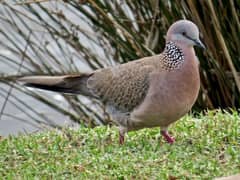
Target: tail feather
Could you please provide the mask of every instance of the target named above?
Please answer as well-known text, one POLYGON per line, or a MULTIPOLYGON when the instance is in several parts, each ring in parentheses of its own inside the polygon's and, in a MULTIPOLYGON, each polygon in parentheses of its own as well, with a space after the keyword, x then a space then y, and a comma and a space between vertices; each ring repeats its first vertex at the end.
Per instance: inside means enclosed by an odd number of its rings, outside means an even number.
POLYGON ((91 74, 82 74, 80 75, 75 75, 55 76, 29 76, 23 77, 18 79, 19 81, 24 83, 25 86, 37 88, 47 90, 64 93, 79 94, 81 94, 87 96, 93 96, 93 95, 89 90, 87 87, 87 81, 91 74))

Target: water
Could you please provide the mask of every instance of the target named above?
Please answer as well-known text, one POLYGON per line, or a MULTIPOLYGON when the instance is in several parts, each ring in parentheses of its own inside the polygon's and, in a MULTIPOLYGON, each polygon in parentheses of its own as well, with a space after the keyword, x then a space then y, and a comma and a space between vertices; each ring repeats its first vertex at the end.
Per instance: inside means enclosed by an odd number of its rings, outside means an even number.
MULTIPOLYGON (((57 111, 31 97, 24 94, 16 89, 12 89, 4 84, 0 82, 0 109, 2 109, 4 103, 7 96, 7 92, 11 91, 8 102, 4 108, 4 113, 0 120, 0 136, 16 135, 24 133, 30 133, 38 131, 47 127, 45 126, 41 126, 37 123, 35 123, 33 119, 48 123, 46 119, 50 121, 59 125, 70 126, 76 126, 76 124, 71 121, 68 116, 63 115, 57 111), (39 118, 38 114, 43 115, 47 119, 39 118), (30 107, 24 106, 20 102, 20 100, 30 107), (32 108, 37 113, 35 113, 29 108, 32 108), (14 98, 13 96, 17 97, 18 99, 14 98)), ((5 42, 0 44, 0 65, 0 74, 10 74, 15 75, 20 74, 17 70, 19 65, 17 66, 7 61, 5 57, 9 57, 21 63, 21 57, 17 56, 5 47, 4 48, 3 44, 11 46, 13 45, 10 43, 8 44, 4 43, 10 41, 3 35, 5 34, 0 34, 0 41, 5 42)), ((55 10, 58 9, 62 9, 67 16, 74 22, 87 30, 87 31, 92 32, 87 26, 85 22, 82 21, 61 3, 45 3, 45 7, 51 7, 55 10)), ((13 28, 3 21, 0 29, 5 32, 13 35, 15 43, 22 49, 24 49, 26 44, 21 38, 13 28)), ((40 94, 46 97, 53 102, 58 104, 65 108, 68 108, 68 104, 64 100, 61 95, 51 92, 44 91, 39 91, 40 94)), ((63 57, 61 51, 57 48, 55 44, 51 44, 50 40, 49 50, 53 52, 54 56, 58 57, 61 62, 63 62, 70 57, 63 57)), ((83 63, 84 62, 79 60, 76 67, 81 68, 81 71, 88 71, 91 69, 83 63)), ((0 15, 4 18, 11 19, 6 12, 5 6, 0 5, 0 15)), ((28 12, 21 7, 13 7, 31 16, 28 12)), ((32 24, 31 29, 40 30, 39 26, 32 24)), ((85 37, 80 35, 81 40, 85 41, 88 47, 88 41, 85 37)), ((103 54, 101 48, 94 47, 99 54, 103 54)), ((16 23, 20 23, 18 19, 14 19, 16 23)), ((26 29, 23 25, 21 30, 25 31, 26 29)), ((69 66, 66 61, 66 70, 69 66)), ((46 39, 51 37, 44 36, 45 40, 46 39)), ((74 53, 70 48, 69 52, 74 53)), ((89 47, 93 45, 89 43, 89 47)), ((39 61, 43 61, 43 59, 39 59, 39 61)), ((21 70, 21 73, 24 72, 24 70, 21 70)), ((26 21, 26 23, 32 23, 30 22, 26 21)), ((15 1, 9 1, 10 3, 15 1)), ((30 53, 30 50, 27 52, 30 53)))
MULTIPOLYGON (((43 125, 40 125, 33 120, 33 117, 43 122, 50 123, 44 119, 39 118, 36 114, 26 107, 25 107, 14 98, 10 95, 4 110, 4 114, 1 118, 0 123, 0 136, 14 135, 18 135, 20 133, 29 133, 38 131, 47 127, 43 125), (16 106, 22 107, 26 113, 31 115, 31 117, 20 110, 16 106)), ((11 94, 18 97, 19 99, 27 104, 38 113, 43 115, 48 118, 51 122, 59 125, 68 126, 74 126, 75 124, 68 117, 63 115, 55 110, 31 97, 17 91, 13 90, 11 94)), ((62 97, 56 93, 46 92, 40 92, 57 103, 62 105, 62 106, 66 107, 66 102, 58 97, 62 97)), ((6 97, 1 96, 0 99, 1 109, 6 97)), ((0 83, 0 88, 8 89, 10 88, 0 83)))

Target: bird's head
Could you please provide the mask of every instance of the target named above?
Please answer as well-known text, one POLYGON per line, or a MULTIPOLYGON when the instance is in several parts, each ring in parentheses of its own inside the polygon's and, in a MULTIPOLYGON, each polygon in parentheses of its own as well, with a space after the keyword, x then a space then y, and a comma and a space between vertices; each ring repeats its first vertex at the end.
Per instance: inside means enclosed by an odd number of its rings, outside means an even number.
POLYGON ((205 49, 205 48, 204 44, 200 41, 199 35, 199 31, 197 26, 192 22, 188 20, 180 20, 172 24, 168 30, 166 38, 167 42, 171 41, 186 46, 190 46, 190 47, 194 46, 198 46, 205 49))

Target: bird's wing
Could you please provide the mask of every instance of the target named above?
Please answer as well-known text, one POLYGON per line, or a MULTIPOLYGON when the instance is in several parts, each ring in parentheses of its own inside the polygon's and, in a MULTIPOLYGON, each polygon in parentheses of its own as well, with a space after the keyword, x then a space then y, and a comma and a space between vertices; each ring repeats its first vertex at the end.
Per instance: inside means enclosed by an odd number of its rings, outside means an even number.
POLYGON ((159 68, 157 66, 161 57, 157 55, 157 56, 148 57, 128 63, 104 69, 100 69, 89 74, 72 75, 58 76, 34 76, 24 77, 17 80, 24 82, 23 83, 27 86, 48 90, 64 93, 80 94, 100 99, 104 103, 110 105, 114 107, 118 110, 125 112, 129 112, 139 105, 144 99, 146 95, 149 88, 149 77, 150 73, 159 68))
POLYGON ((94 72, 94 74, 88 79, 87 84, 88 89, 102 101, 106 104, 110 104, 120 111, 129 112, 139 105, 144 99, 147 93, 149 86, 149 75, 155 68, 153 63, 150 63, 151 59, 144 58, 143 60, 140 60, 121 65, 111 68, 102 69, 94 72))

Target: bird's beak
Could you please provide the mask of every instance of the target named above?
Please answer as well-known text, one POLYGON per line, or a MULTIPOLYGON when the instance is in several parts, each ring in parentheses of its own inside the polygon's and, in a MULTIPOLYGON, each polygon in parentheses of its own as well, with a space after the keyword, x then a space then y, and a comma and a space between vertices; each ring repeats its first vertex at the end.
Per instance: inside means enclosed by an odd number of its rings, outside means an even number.
POLYGON ((194 41, 195 45, 201 48, 206 49, 205 45, 198 39, 197 39, 195 40, 194 41))

